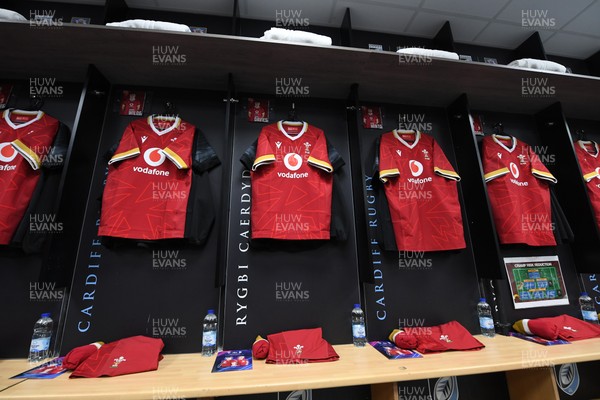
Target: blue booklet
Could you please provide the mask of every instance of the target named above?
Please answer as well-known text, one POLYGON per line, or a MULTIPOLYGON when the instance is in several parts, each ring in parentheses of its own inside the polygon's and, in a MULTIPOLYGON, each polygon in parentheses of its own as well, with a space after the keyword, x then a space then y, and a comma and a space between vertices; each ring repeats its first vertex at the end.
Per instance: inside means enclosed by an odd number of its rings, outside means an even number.
POLYGON ((373 341, 368 343, 389 359, 417 358, 423 357, 422 355, 412 350, 401 349, 391 342, 389 341, 373 341))
POLYGON ((565 340, 558 339, 554 340, 550 340, 544 339, 538 336, 534 336, 526 335, 520 333, 514 332, 509 332, 509 336, 517 337, 518 338, 540 344, 545 345, 551 345, 570 344, 570 342, 565 340))
POLYGON ((252 370, 252 354, 251 350, 230 350, 228 351, 222 351, 218 352, 212 372, 222 372, 244 370, 252 370))
POLYGON ((62 374, 67 371, 67 368, 63 366, 62 362, 65 357, 60 357, 55 359, 54 359, 12 377, 10 379, 52 379, 62 374))

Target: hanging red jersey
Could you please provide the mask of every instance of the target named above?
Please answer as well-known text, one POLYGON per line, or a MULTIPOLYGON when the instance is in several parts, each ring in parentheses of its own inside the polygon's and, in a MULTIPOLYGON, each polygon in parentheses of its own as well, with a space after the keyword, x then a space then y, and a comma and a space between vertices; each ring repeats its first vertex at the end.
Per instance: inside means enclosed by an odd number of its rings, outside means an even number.
POLYGON ((153 240, 175 238, 183 238, 185 233, 186 214, 192 179, 192 148, 194 141, 195 126, 183 121, 179 118, 167 120, 150 116, 145 119, 141 119, 131 122, 124 132, 117 149, 109 162, 109 170, 103 196, 99 235, 133 239, 153 240))
POLYGON ((380 141, 378 167, 379 177, 384 184, 385 192, 389 207, 397 248, 403 251, 435 251, 465 248, 461 209, 458 199, 457 184, 460 178, 451 165, 442 150, 432 137, 417 131, 394 130, 394 131, 383 134, 380 141))
POLYGON ((323 131, 305 122, 279 122, 263 127, 256 144, 256 152, 253 156, 248 156, 248 150, 241 161, 251 170, 252 193, 251 214, 251 235, 253 239, 264 238, 295 240, 318 239, 330 239, 333 171, 335 164, 330 158, 329 152, 335 150, 329 148, 323 131))
POLYGON ((592 141, 580 141, 575 142, 575 150, 583 177, 586 183, 588 195, 594 211, 597 225, 600 230, 600 159, 599 155, 600 149, 597 143, 592 141))
POLYGON ((556 183, 556 179, 548 170, 529 145, 509 136, 491 135, 483 138, 483 169, 494 220, 500 243, 505 244, 522 243, 534 246, 547 246, 556 245, 553 228, 549 187, 548 182, 556 183))
POLYGON ((27 111, 8 109, 3 112, 0 122, 0 184, 2 188, 0 195, 0 244, 9 244, 27 209, 41 174, 40 169, 45 158, 49 153, 59 127, 59 121, 47 115, 41 111, 27 111))

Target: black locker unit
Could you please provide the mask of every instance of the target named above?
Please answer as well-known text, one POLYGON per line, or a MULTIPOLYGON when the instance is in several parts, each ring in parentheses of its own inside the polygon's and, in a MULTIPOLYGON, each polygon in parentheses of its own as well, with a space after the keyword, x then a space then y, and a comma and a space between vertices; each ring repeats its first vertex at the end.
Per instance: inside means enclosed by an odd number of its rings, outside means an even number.
MULTIPOLYGON (((132 244, 121 244, 106 248, 97 234, 102 193, 108 170, 106 152, 120 140, 122 133, 130 122, 140 117, 119 115, 117 99, 123 90, 145 90, 148 100, 145 109, 152 114, 163 114, 166 101, 172 102, 183 121, 195 125, 205 136, 220 158, 224 153, 225 106, 220 93, 195 91, 182 89, 144 88, 114 86, 108 95, 109 103, 99 144, 78 254, 65 330, 63 346, 70 348, 98 340, 111 341, 127 336, 142 335, 163 338, 166 352, 198 352, 201 347, 202 319, 209 308, 219 310, 219 293, 216 287, 216 267, 219 224, 215 223, 207 242, 201 245, 169 243, 155 246, 140 246, 132 244), (108 325, 101 321, 112 321, 108 325)), ((217 167, 208 172, 210 187, 200 190, 211 190, 215 206, 220 203, 221 185, 221 168, 217 167)))
MULTIPOLYGON (((478 283, 464 203, 460 181, 458 195, 462 210, 464 234, 467 245, 466 249, 434 252, 408 251, 384 251, 376 242, 377 238, 374 232, 376 225, 383 223, 375 196, 386 196, 382 189, 377 190, 378 183, 373 179, 373 153, 377 137, 398 127, 399 114, 408 116, 409 123, 435 139, 452 165, 456 166, 452 140, 445 110, 441 108, 407 105, 382 104, 383 114, 383 130, 361 128, 358 132, 362 152, 361 156, 364 170, 365 197, 364 202, 367 209, 369 225, 369 244, 374 282, 366 286, 367 307, 369 334, 374 338, 386 337, 398 324, 408 327, 424 327, 442 324, 455 319, 472 332, 477 332, 477 317, 474 312, 479 296, 478 283)), ((460 176, 461 170, 455 167, 460 176)))
MULTIPOLYGON (((1 346, 0 357, 26 357, 33 324, 43 312, 51 312, 57 328, 64 322, 62 315, 68 299, 68 289, 72 271, 63 266, 52 263, 51 259, 57 257, 55 251, 63 236, 67 235, 76 223, 57 213, 56 208, 50 217, 57 224, 47 236, 46 243, 41 253, 27 254, 20 249, 15 249, 5 246, 0 249, 0 263, 2 267, 0 273, 0 279, 4 284, 1 305, 7 325, 13 328, 4 330, 3 340, 11 345, 1 346)), ((83 97, 82 83, 52 81, 52 86, 62 93, 61 97, 44 99, 43 111, 65 124, 71 131, 71 140, 75 140, 74 133, 78 124, 77 115, 78 104, 83 97)), ((30 80, 16 80, 11 82, 13 86, 13 94, 7 107, 26 108, 31 107, 29 92, 30 80)), ((68 167, 66 163, 60 174, 60 187, 64 187, 68 167)), ((54 198, 58 198, 59 193, 53 193, 54 198)))
POLYGON ((339 190, 341 218, 347 235, 345 240, 323 240, 318 243, 300 243, 293 241, 263 244, 257 244, 249 240, 248 209, 250 205, 251 181, 249 171, 244 168, 239 159, 243 153, 257 138, 263 123, 247 123, 247 97, 261 99, 265 97, 258 94, 241 94, 236 107, 234 142, 231 173, 231 192, 227 269, 227 281, 225 285, 225 307, 224 348, 248 348, 258 334, 265 335, 285 330, 322 327, 324 338, 334 344, 352 342, 348 311, 356 303, 361 303, 356 258, 356 242, 353 223, 353 204, 349 195, 353 190, 350 173, 351 161, 349 154, 344 102, 320 99, 297 99, 273 98, 270 102, 272 123, 286 118, 293 101, 299 118, 323 130, 328 140, 339 152, 346 164, 337 171, 333 171, 335 190, 339 190))

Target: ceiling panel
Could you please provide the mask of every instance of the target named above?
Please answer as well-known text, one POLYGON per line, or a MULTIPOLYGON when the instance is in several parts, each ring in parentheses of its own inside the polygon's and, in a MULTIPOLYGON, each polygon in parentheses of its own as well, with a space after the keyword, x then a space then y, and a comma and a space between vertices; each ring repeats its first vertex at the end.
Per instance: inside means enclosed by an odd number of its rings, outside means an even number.
MULTIPOLYGON (((103 6, 105 5, 105 0, 60 0, 61 3, 78 4, 90 5, 103 6)), ((37 0, 39 1, 52 2, 56 2, 56 0, 37 0)))
POLYGON ((564 32, 565 31, 575 32, 584 34, 593 35, 600 37, 600 2, 596 2, 590 7, 565 26, 563 28, 564 32))
MULTIPOLYGON (((273 21, 274 27, 278 18, 294 20, 302 20, 308 17, 308 23, 312 25, 332 26, 332 22, 330 19, 331 13, 335 0, 305 0, 301 2, 292 0, 261 1, 240 0, 240 17, 247 18, 273 21)), ((339 23, 341 23, 342 14, 339 23)))
POLYGON ((126 0, 127 5, 132 8, 149 9, 158 9, 167 11, 184 12, 199 14, 218 15, 222 16, 231 15, 233 8, 233 0, 201 0, 203 1, 192 0, 126 0))
POLYGON ((599 51, 600 44, 598 39, 589 37, 564 33, 557 33, 543 43, 547 53, 580 59, 585 59, 599 51))
MULTIPOLYGON (((525 17, 531 19, 540 18, 540 20, 555 18, 555 28, 559 28, 565 25, 587 7, 595 1, 593 0, 514 0, 498 15, 497 19, 514 23, 519 25, 523 24, 523 15, 525 12, 525 17)), ((538 25, 543 22, 538 22, 538 25)))
POLYGON ((450 21, 453 34, 455 40, 461 42, 471 42, 475 37, 488 24, 484 21, 480 20, 470 20, 466 18, 427 13, 428 12, 419 12, 406 31, 406 34, 429 37, 433 37, 439 30, 446 21, 450 21))
POLYGON ((390 33, 397 34, 402 34, 415 12, 405 8, 381 6, 370 4, 362 4, 354 2, 342 1, 338 1, 336 5, 336 12, 350 8, 351 12, 351 20, 353 29, 390 33), (372 28, 377 25, 377 29, 372 28))
POLYGON ((537 31, 539 32, 542 43, 543 43, 557 33, 554 31, 543 30, 541 31, 537 31))
POLYGON ((492 23, 476 38, 474 42, 481 45, 496 47, 511 49, 515 48, 528 38, 533 32, 532 30, 526 29, 520 26, 516 26, 502 23, 492 23))
POLYGON ((347 0, 346 2, 350 3, 368 5, 382 6, 384 7, 388 6, 394 8, 417 8, 423 0, 347 0))
POLYGON ((422 7, 426 9, 436 10, 442 13, 449 13, 454 15, 461 14, 478 17, 491 18, 497 14, 510 0, 487 0, 483 1, 463 0, 454 0, 450 1, 446 0, 425 0, 425 1, 422 7))

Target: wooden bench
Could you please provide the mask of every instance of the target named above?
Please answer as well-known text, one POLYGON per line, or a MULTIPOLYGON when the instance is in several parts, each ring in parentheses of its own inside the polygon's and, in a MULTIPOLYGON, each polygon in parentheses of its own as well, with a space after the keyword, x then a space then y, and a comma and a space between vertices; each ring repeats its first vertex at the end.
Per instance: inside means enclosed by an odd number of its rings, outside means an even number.
POLYGON ((0 360, 0 399, 108 399, 211 398, 223 396, 362 385, 371 385, 372 400, 389 400, 398 399, 397 382, 451 376, 479 374, 506 371, 511 400, 559 399, 553 366, 566 363, 600 360, 600 339, 585 340, 566 345, 544 346, 511 337, 498 336, 491 338, 476 336, 487 347, 480 351, 454 352, 427 355, 418 359, 388 360, 370 346, 363 348, 356 348, 351 345, 334 346, 341 359, 336 362, 294 365, 272 365, 255 360, 253 370, 217 373, 210 373, 215 357, 203 357, 199 354, 166 355, 160 363, 157 371, 109 378, 87 379, 68 379, 69 372, 53 380, 31 379, 16 381, 8 378, 31 367, 25 360, 0 360))

